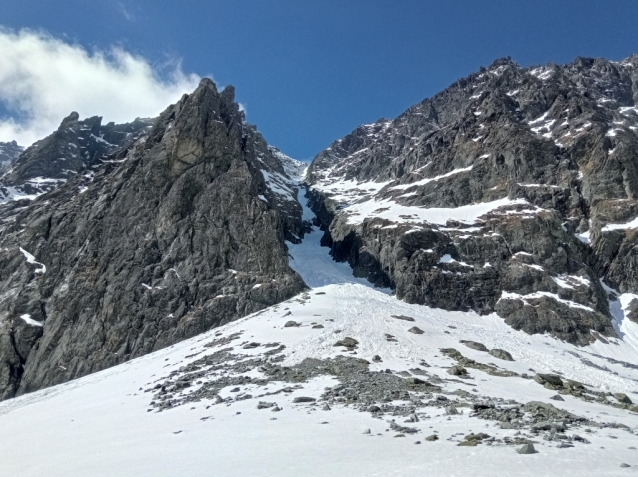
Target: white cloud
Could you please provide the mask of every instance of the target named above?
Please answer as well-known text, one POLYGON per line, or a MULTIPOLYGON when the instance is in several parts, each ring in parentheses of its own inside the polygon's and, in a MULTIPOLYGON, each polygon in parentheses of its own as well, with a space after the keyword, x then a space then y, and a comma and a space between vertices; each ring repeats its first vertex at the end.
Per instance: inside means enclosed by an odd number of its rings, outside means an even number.
POLYGON ((119 47, 112 47, 106 51, 89 52, 80 45, 68 43, 43 32, 28 30, 16 32, 0 29, 0 102, 10 113, 10 117, 0 118, 0 141, 17 140, 19 144, 26 146, 56 130, 62 119, 73 111, 77 111, 81 118, 98 115, 103 116, 105 121, 128 122, 137 117, 153 117, 178 100, 183 93, 191 93, 196 87, 200 79, 196 74, 184 74, 179 63, 173 63, 163 75, 144 58, 130 53, 119 47))

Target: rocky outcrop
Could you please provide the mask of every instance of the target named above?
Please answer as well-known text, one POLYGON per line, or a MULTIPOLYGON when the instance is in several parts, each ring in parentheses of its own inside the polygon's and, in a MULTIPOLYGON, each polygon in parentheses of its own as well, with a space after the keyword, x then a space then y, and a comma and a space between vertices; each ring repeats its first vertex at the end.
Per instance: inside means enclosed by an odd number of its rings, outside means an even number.
POLYGON ((623 292, 638 292, 634 246, 638 220, 638 172, 634 161, 638 154, 638 55, 621 62, 581 58, 568 65, 522 68, 508 59, 499 60, 407 110, 398 118, 360 127, 319 154, 308 170, 309 195, 335 259, 349 261, 356 273, 382 286, 391 286, 402 300, 453 310, 475 310, 480 313, 496 312, 515 328, 532 333, 547 332, 574 343, 585 344, 592 340, 591 329, 603 335, 614 335, 607 296, 600 279, 623 292))
POLYGON ((29 200, 58 187, 79 172, 84 171, 97 163, 107 154, 129 146, 149 131, 155 119, 137 119, 130 123, 116 125, 112 122, 102 126, 102 118, 98 116, 80 120, 77 112, 72 112, 61 124, 57 131, 37 142, 15 158, 11 168, 0 179, 0 203, 25 199, 29 200))
POLYGON ((15 140, 10 142, 0 142, 0 175, 4 174, 14 163, 18 156, 24 151, 23 147, 18 145, 15 140))
MULTIPOLYGON (((33 200, 27 208, 0 208, 0 218, 4 224, 0 232, 0 396, 6 398, 79 377, 169 345, 291 297, 306 287, 300 277, 289 268, 285 238, 302 236, 301 206, 296 201, 296 182, 292 176, 299 164, 269 147, 255 128, 246 123, 234 99, 234 88, 228 87, 220 93, 213 82, 204 78, 197 90, 163 112, 147 133, 104 156, 96 155, 91 166, 83 153, 78 155, 76 166, 85 168, 58 188, 33 200)), ((63 122, 53 143, 71 142, 86 126, 74 114, 63 122)), ((43 173, 26 159, 47 146, 44 141, 26 151, 14 173, 35 175, 43 173)), ((111 136, 91 134, 113 144, 111 136)))

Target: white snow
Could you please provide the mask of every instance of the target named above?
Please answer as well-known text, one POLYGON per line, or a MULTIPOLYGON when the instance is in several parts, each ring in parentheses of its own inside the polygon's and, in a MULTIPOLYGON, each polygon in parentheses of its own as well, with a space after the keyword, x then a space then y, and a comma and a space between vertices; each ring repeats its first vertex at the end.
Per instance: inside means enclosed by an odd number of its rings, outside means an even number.
POLYGON ((521 300, 526 304, 531 305, 527 300, 543 298, 544 297, 549 298, 565 305, 571 308, 583 309, 589 311, 594 311, 592 308, 569 300, 561 299, 558 295, 548 292, 542 291, 538 291, 530 294, 524 295, 503 291, 500 300, 512 299, 513 300, 521 300))
POLYGON ((468 224, 472 224, 485 214, 501 207, 528 204, 524 199, 514 199, 502 198, 494 201, 472 204, 454 208, 425 208, 400 205, 389 199, 370 200, 352 205, 343 210, 348 214, 348 223, 357 224, 362 223, 365 218, 376 217, 406 223, 415 223, 428 222, 432 224, 444 225, 450 220, 454 220, 468 224))
POLYGON ((32 319, 30 314, 23 314, 19 316, 21 317, 20 318, 28 324, 33 326, 42 327, 43 327, 43 323, 36 320, 32 319))
POLYGON ((471 171, 473 166, 470 166, 465 168, 456 169, 448 173, 431 178, 427 178, 408 184, 404 184, 395 186, 388 188, 391 190, 404 190, 412 187, 425 185, 430 182, 437 181, 460 173, 465 172, 471 171))
POLYGON ((633 229, 638 228, 638 217, 628 222, 620 224, 608 224, 604 226, 601 230, 602 232, 606 232, 610 231, 619 230, 633 229))
MULTIPOLYGON (((634 295, 619 295, 612 308, 620 339, 597 340, 589 347, 576 347, 541 334, 531 335, 512 329, 495 314, 484 316, 471 312, 452 312, 402 302, 352 275, 349 265, 332 262, 327 249, 319 246, 321 231, 314 229, 299 245, 289 244, 292 265, 312 288, 304 299, 295 298, 162 350, 88 376, 0 403, 0 426, 5 437, 0 448, 0 475, 27 477, 188 476, 297 477, 367 476, 444 477, 459 475, 536 477, 556 475, 586 477, 625 475, 633 470, 620 468, 620 463, 638 464, 638 415, 597 402, 585 402, 567 394, 564 401, 548 401, 556 393, 527 378, 494 376, 470 368, 471 380, 450 380, 446 370, 455 363, 438 350, 453 347, 469 358, 519 373, 558 373, 599 390, 625 393, 638 402, 638 370, 607 359, 638 363, 638 325, 624 316, 634 295), (354 356, 369 360, 378 353, 384 362, 370 364, 370 371, 408 371, 427 361, 429 374, 442 378, 445 392, 462 389, 481 397, 550 402, 557 407, 600 422, 625 424, 630 430, 612 427, 568 430, 566 435, 583 434, 591 443, 560 450, 555 443, 536 438, 537 455, 518 455, 512 445, 457 447, 464 433, 483 432, 499 438, 515 436, 519 431, 501 429, 497 422, 478 419, 466 408, 449 417, 436 406, 419 410, 420 422, 407 424, 420 430, 415 436, 395 438, 386 421, 393 418, 403 425, 403 416, 375 419, 368 413, 336 403, 329 412, 311 404, 293 404, 294 396, 319 397, 326 387, 338 384, 333 376, 316 377, 292 392, 260 397, 262 393, 279 391, 290 383, 271 382, 263 388, 255 384, 242 384, 239 394, 226 387, 220 391, 223 404, 207 398, 160 412, 149 404, 154 395, 143 391, 164 382, 169 373, 226 347, 247 357, 263 357, 264 347, 242 350, 241 341, 285 344, 283 365, 292 365, 306 358, 324 359, 348 353, 333 343, 346 335, 360 341, 354 356), (458 343, 462 340, 472 340, 511 352, 515 361, 503 361, 458 343), (278 402, 281 412, 255 409, 260 400, 278 402), (240 340, 216 344, 211 341, 242 332, 240 340), (413 317, 413 324, 392 318, 392 314, 413 317), (289 319, 302 323, 300 327, 284 328, 289 319), (418 336, 407 331, 414 325, 425 331, 418 336), (423 439, 434 432, 441 438, 434 443, 423 439), (385 334, 392 334, 397 341, 387 341, 385 334)), ((261 378, 261 371, 254 369, 245 375, 261 378)), ((201 386, 195 383, 182 393, 189 394, 201 386)), ((216 376, 204 373, 203 384, 216 376)), ((536 297, 509 294, 523 300, 536 297)), ((223 375, 237 375, 230 367, 223 375)), ((571 306, 583 306, 562 299, 571 306)))
POLYGON ((37 262, 34 256, 22 248, 20 246, 20 251, 23 255, 29 264, 37 265, 41 267, 34 270, 35 273, 40 274, 44 274, 46 271, 46 267, 43 263, 37 262))

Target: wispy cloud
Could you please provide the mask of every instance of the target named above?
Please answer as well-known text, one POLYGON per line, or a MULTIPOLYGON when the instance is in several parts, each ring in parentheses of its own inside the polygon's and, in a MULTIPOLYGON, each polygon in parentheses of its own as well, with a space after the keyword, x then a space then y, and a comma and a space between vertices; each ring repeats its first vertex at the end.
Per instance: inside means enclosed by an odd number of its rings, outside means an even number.
POLYGON ((145 58, 133 54, 120 47, 112 47, 106 50, 88 51, 80 45, 69 43, 41 31, 23 30, 16 32, 0 28, 0 101, 10 113, 10 117, 0 118, 0 141, 16 140, 26 146, 47 135, 57 128, 61 120, 72 111, 78 111, 81 117, 100 115, 107 121, 123 122, 130 121, 136 117, 151 117, 157 115, 170 104, 178 100, 182 95, 195 89, 200 79, 196 74, 184 74, 179 61, 174 61, 168 66, 162 65, 161 72, 145 58))
POLYGON ((136 17, 135 17, 134 13, 133 13, 128 9, 126 7, 123 3, 118 2, 116 5, 121 14, 125 17, 127 21, 134 21, 136 17))

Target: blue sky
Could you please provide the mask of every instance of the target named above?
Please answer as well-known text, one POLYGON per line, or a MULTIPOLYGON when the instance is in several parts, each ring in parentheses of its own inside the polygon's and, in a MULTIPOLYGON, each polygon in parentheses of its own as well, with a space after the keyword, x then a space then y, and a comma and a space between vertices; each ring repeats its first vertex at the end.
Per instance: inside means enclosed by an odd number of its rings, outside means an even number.
POLYGON ((146 58, 156 68, 169 68, 180 58, 183 72, 212 77, 220 85, 235 84, 238 100, 246 107, 248 120, 257 125, 268 141, 293 157, 307 160, 358 125, 384 117, 395 117, 415 102, 432 95, 458 79, 506 55, 523 65, 570 62, 577 56, 599 56, 617 60, 638 52, 638 2, 634 0, 608 0, 604 2, 567 0, 501 1, 433 1, 323 0, 309 1, 275 0, 182 1, 144 0, 67 0, 63 2, 26 0, 0 0, 0 25, 15 31, 25 28, 41 29, 67 42, 80 44, 89 51, 107 50, 114 45, 146 58))

